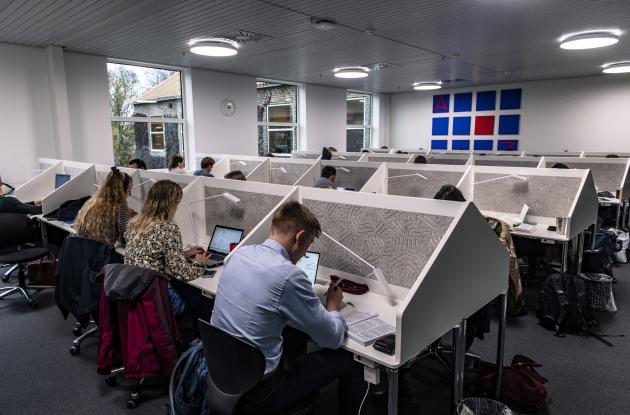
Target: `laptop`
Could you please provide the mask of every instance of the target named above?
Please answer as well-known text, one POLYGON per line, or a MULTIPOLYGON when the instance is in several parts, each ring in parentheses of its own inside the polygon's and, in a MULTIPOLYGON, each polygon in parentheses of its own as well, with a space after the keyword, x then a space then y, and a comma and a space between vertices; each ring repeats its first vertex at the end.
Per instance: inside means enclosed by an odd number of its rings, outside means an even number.
POLYGON ((300 259, 296 265, 302 269, 306 274, 309 280, 313 284, 315 284, 318 268, 320 257, 320 253, 309 251, 307 251, 305 255, 300 259))
POLYGON ((55 177, 55 189, 57 189, 67 182, 71 179, 71 176, 67 174, 56 174, 55 177))
POLYGON ((238 244, 241 240, 245 230, 218 225, 216 225, 213 232, 207 251, 207 253, 211 254, 206 264, 209 267, 217 266, 222 264, 225 258, 230 252, 230 244, 238 244))

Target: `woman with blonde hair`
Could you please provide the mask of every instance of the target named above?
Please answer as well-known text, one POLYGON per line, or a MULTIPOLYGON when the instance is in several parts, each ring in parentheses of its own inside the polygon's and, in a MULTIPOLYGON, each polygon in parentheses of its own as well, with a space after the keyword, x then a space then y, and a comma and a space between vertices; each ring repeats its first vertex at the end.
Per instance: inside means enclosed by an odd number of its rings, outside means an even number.
MULTIPOLYGON (((204 274, 208 257, 201 248, 197 247, 184 251, 180 229, 174 221, 175 212, 182 198, 182 191, 179 185, 169 180, 162 180, 155 183, 148 192, 148 196, 141 213, 130 221, 126 235, 127 244, 124 263, 150 269, 169 275, 177 279, 186 281, 198 278, 204 274), (187 257, 193 259, 192 263, 188 261, 187 257)), ((174 313, 177 317, 186 311, 184 302, 176 291, 170 288, 169 292, 174 313)))
POLYGON ((92 197, 88 200, 78 213, 77 223, 76 227, 78 236, 98 241, 113 247, 117 241, 123 242, 123 236, 126 231, 131 212, 127 204, 127 197, 131 191, 132 180, 129 175, 120 171, 116 167, 112 167, 112 171, 107 175, 105 181, 92 197))

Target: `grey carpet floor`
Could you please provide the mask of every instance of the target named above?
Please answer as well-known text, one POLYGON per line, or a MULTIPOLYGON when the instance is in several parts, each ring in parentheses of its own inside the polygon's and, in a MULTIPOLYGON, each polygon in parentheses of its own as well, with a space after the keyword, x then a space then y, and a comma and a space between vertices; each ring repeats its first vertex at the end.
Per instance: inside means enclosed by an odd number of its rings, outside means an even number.
MULTIPOLYGON (((155 397, 144 402, 132 412, 124 407, 130 387, 109 388, 95 371, 96 343, 94 337, 84 342, 80 356, 71 356, 68 350, 72 340, 73 320, 64 321, 55 305, 52 290, 43 290, 36 294, 40 308, 33 310, 16 297, 0 300, 0 415, 115 414, 133 413, 137 415, 164 413, 159 408, 166 400, 161 388, 149 390, 155 397)), ((610 348, 595 339, 572 336, 565 338, 557 338, 539 326, 533 312, 537 300, 536 287, 531 287, 528 291, 529 315, 509 321, 506 345, 506 363, 517 353, 526 355, 543 364, 540 373, 548 379, 549 402, 541 414, 565 415, 596 414, 625 414, 630 412, 630 366, 630 337, 610 338, 615 347, 610 348)), ((449 414, 450 384, 448 373, 430 360, 415 365, 409 377, 417 398, 416 405, 402 404, 400 414, 449 414)), ((630 306, 630 265, 616 267, 615 272, 619 281, 615 288, 616 301, 619 309, 618 313, 600 313, 601 331, 610 334, 630 334, 630 318, 627 310, 630 306)), ((314 415, 323 414, 336 415, 334 387, 322 392, 319 404, 310 412, 314 415)), ((484 341, 476 341, 472 351, 491 361, 495 352, 496 326, 484 341)), ((385 408, 370 402, 363 414, 385 414, 385 408)))

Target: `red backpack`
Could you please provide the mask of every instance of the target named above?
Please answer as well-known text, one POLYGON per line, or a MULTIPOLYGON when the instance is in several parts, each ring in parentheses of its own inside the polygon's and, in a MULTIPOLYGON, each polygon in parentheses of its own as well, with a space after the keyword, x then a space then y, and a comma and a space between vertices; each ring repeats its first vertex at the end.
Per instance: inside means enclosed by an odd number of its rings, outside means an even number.
MULTIPOLYGON (((514 355, 511 366, 504 366, 501 385, 501 394, 500 401, 523 408, 531 408, 537 410, 541 409, 544 405, 548 395, 545 385, 547 380, 536 372, 535 368, 543 366, 526 357, 522 355, 514 355)), ((477 372, 477 383, 480 389, 490 394, 494 393, 496 378, 496 365, 492 363, 481 361, 477 372)))

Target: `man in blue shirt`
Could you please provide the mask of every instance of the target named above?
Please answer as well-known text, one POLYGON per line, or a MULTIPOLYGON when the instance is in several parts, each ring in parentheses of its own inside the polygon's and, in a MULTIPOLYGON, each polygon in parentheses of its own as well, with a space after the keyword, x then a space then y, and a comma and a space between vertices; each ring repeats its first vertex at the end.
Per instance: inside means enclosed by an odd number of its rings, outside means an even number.
POLYGON ((365 389, 362 377, 362 366, 354 361, 351 353, 340 349, 345 337, 346 324, 339 311, 342 300, 342 291, 331 284, 326 296, 326 308, 322 305, 305 273, 295 265, 304 255, 321 230, 318 220, 306 207, 297 202, 288 202, 273 215, 269 238, 263 244, 242 247, 233 255, 223 271, 218 288, 211 320, 211 324, 256 346, 266 358, 265 374, 260 383, 242 397, 239 403, 239 413, 264 415, 277 413, 316 393, 320 388, 339 379, 339 414, 357 414, 365 389), (324 350, 296 357, 283 349, 283 330, 288 323, 308 335, 324 350))
POLYGON ((334 183, 336 176, 336 169, 332 166, 324 166, 321 171, 321 177, 315 181, 312 187, 318 188, 322 188, 337 189, 336 183, 334 183))
POLYGON ((214 176, 211 172, 213 167, 215 163, 215 160, 211 157, 204 157, 201 161, 200 165, 201 169, 194 172, 193 175, 195 176, 214 177, 214 176))

